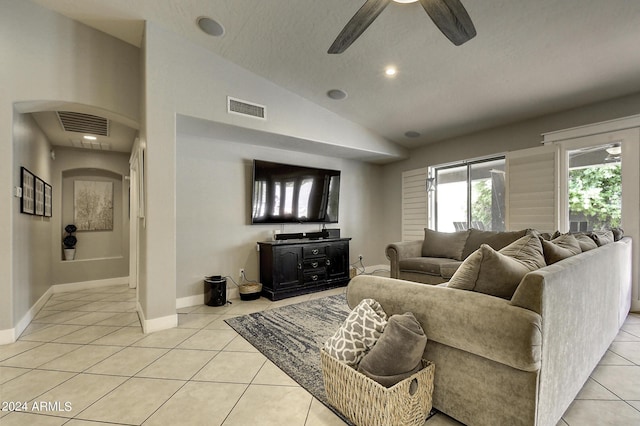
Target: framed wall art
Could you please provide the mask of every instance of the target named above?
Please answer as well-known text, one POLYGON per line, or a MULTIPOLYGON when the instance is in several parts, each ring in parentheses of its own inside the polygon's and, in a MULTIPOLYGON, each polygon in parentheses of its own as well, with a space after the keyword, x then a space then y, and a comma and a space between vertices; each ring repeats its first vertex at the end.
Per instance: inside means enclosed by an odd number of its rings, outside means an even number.
POLYGON ((113 230, 113 182, 107 181, 90 181, 76 180, 74 183, 74 223, 79 231, 98 231, 113 230))
POLYGON ((52 217, 52 186, 46 183, 44 183, 44 216, 47 217, 52 217))
POLYGON ((44 216, 44 203, 45 199, 44 192, 44 181, 36 176, 35 179, 35 193, 34 197, 35 209, 35 215, 44 216))
POLYGON ((27 169, 21 166, 21 184, 22 192, 21 209, 21 213, 30 214, 35 214, 35 208, 34 195, 35 176, 27 169))

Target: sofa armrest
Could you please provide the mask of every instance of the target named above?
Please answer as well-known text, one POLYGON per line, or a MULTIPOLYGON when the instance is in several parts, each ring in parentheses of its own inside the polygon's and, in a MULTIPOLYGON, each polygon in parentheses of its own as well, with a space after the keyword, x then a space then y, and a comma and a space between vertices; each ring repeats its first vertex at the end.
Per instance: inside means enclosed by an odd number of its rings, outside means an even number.
POLYGON ((422 254, 422 247, 423 241, 417 240, 418 241, 398 242, 389 244, 386 248, 386 256, 390 262, 390 276, 393 278, 399 278, 399 262, 403 259, 415 257, 420 257, 422 254))
POLYGON ((511 305, 509 301, 479 293, 440 286, 428 286, 407 281, 375 276, 366 276, 362 275, 351 280, 347 289, 347 301, 352 308, 365 298, 373 298, 381 304, 387 315, 402 314, 411 311, 420 323, 429 339, 524 371, 536 371, 540 368, 541 352, 541 317, 535 312, 511 305))

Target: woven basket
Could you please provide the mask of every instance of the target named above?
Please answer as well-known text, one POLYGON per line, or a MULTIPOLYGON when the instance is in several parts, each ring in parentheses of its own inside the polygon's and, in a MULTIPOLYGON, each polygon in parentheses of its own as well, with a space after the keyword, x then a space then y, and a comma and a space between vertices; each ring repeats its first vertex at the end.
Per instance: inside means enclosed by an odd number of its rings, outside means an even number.
POLYGON ((329 403, 355 424, 361 426, 422 426, 432 407, 433 380, 435 367, 433 363, 423 360, 423 369, 388 389, 349 366, 333 358, 321 348, 321 364, 326 393, 329 403))

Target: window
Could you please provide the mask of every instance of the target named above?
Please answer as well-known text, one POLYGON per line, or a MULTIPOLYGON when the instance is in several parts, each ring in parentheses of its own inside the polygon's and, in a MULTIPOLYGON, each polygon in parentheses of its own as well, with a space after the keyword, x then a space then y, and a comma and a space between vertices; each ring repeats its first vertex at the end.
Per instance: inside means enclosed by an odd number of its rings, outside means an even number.
POLYGON ((444 232, 450 232, 472 228, 487 230, 501 231, 505 230, 505 161, 504 157, 466 162, 465 163, 434 167, 430 170, 435 177, 435 194, 432 198, 436 202, 431 211, 435 211, 435 229, 444 232))
POLYGON ((621 223, 622 187, 621 147, 619 143, 613 143, 568 151, 568 192, 569 230, 573 232, 597 230, 614 227, 619 227, 621 223))

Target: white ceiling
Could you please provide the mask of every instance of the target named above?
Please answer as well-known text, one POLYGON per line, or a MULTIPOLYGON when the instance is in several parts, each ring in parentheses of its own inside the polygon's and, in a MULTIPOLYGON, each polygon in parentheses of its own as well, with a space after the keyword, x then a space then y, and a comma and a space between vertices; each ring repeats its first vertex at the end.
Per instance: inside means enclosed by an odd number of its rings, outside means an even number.
MULTIPOLYGON (((40 127, 46 134, 52 145, 70 148, 91 149, 101 151, 126 152, 130 153, 132 149, 133 143, 137 135, 137 130, 133 128, 114 120, 109 120, 109 136, 98 136, 98 140, 94 141, 83 139, 84 133, 73 132, 65 131, 60 122, 55 111, 42 111, 32 113, 32 115, 40 127)), ((61 107, 61 111, 70 109, 61 107)), ((87 131, 87 135, 92 134, 87 131)))
POLYGON ((390 4, 357 41, 341 55, 328 55, 326 51, 342 28, 365 0, 31 0, 37 3, 137 46, 141 44, 144 20, 154 21, 221 56, 382 135, 388 139, 410 148, 486 128, 575 107, 640 91, 640 0, 462 0, 477 29, 477 37, 457 48, 441 34, 419 4, 390 4), (214 38, 203 34, 194 23, 199 16, 209 16, 219 21, 226 29, 224 37, 214 38), (330 100, 325 93, 336 87, 349 93, 347 100, 330 100), (384 77, 383 70, 389 63, 398 66, 398 75, 392 79, 384 77), (419 131, 422 136, 412 139, 403 136, 406 131, 419 131))

